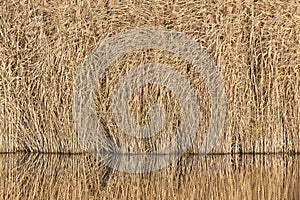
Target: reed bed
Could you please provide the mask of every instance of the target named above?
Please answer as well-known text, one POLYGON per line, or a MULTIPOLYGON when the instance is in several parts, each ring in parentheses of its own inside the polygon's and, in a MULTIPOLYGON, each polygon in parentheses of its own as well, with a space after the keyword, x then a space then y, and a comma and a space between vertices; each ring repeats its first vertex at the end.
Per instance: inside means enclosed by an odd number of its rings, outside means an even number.
MULTIPOLYGON (((300 4, 297 0, 272 1, 180 1, 143 1, 122 3, 111 1, 51 1, 37 0, 5 1, 1 0, 0 6, 0 152, 29 151, 34 152, 79 153, 86 150, 75 130, 72 112, 72 91, 74 78, 78 69, 94 47, 105 39, 127 30, 142 27, 157 27, 180 31, 200 43, 217 65, 225 83, 227 100, 227 112, 225 129, 212 153, 239 153, 286 152, 291 153, 300 152, 300 4)), ((140 51, 127 54, 111 65, 99 82, 97 109, 100 124, 110 138, 121 148, 139 148, 142 152, 157 148, 174 135, 174 128, 180 122, 179 105, 172 92, 156 85, 149 85, 137 91, 129 105, 132 112, 132 118, 141 125, 148 123, 147 110, 152 103, 158 102, 165 106, 170 120, 165 127, 168 136, 160 134, 157 138, 144 141, 130 140, 119 131, 110 114, 108 98, 111 94, 111 88, 124 72, 136 64, 157 61, 171 65, 188 78, 194 87, 200 100, 201 116, 199 135, 190 152, 197 153, 209 121, 210 97, 204 82, 193 76, 193 68, 181 58, 156 50, 140 51)))
POLYGON ((182 157, 178 162, 174 163, 169 167, 152 173, 144 174, 128 174, 105 167, 90 156, 82 155, 65 156, 55 154, 49 155, 30 154, 26 155, 22 154, 16 154, 12 155, 0 155, 1 168, 0 173, 0 194, 1 199, 102 199, 127 199, 133 197, 137 199, 169 199, 171 198, 182 199, 260 199, 264 200, 271 199, 299 199, 299 183, 300 179, 299 168, 300 161, 298 156, 292 157, 280 155, 273 155, 255 156, 249 155, 237 156, 209 156, 205 159, 202 159, 197 156, 182 157))

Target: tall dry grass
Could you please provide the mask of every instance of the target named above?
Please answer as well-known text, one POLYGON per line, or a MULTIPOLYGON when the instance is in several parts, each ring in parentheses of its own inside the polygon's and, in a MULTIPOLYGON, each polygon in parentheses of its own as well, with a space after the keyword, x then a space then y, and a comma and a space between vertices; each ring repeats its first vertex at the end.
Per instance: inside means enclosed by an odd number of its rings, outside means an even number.
MULTIPOLYGON (((213 149, 214 153, 269 152, 300 152, 300 146, 300 99, 299 89, 300 85, 300 3, 294 0, 276 1, 154 1, 145 1, 120 3, 112 1, 42 1, 20 0, 22 1, 0 1, 0 151, 5 152, 21 151, 44 152, 81 152, 85 150, 74 128, 72 112, 72 86, 76 71, 86 57, 97 44, 107 38, 127 30, 140 27, 162 27, 183 32, 199 42, 217 64, 225 82, 228 108, 224 133, 220 138, 218 146, 213 149)), ((118 65, 122 64, 129 69, 132 64, 145 62, 151 60, 157 60, 178 68, 188 77, 192 77, 192 68, 180 58, 174 57, 170 59, 168 53, 154 51, 133 52, 117 60, 107 71, 107 76, 100 81, 98 99, 107 98, 109 89, 119 75, 117 69, 118 65)), ((178 122, 177 104, 171 92, 157 86, 149 85, 137 92, 131 103, 132 115, 139 124, 147 123, 147 105, 153 102, 161 102, 169 111, 170 119, 175 119, 167 124, 166 129, 171 136, 173 128, 178 122), (155 96, 159 90, 160 95, 155 99, 148 96, 155 96)), ((118 145, 125 148, 131 143, 118 132, 106 106, 107 100, 97 102, 100 122, 107 133, 118 145)), ((210 103, 204 83, 199 80, 191 79, 201 97, 200 106, 203 110, 202 126, 199 132, 199 138, 190 152, 197 152, 210 117, 206 111, 210 103)), ((169 136, 158 136, 158 138, 148 141, 138 141, 139 147, 144 151, 158 147, 162 141, 169 140, 169 136)))
POLYGON ((209 156, 203 159, 196 156, 182 157, 177 163, 173 163, 170 167, 146 174, 131 174, 115 171, 102 165, 89 156, 81 156, 44 155, 30 154, 28 155, 18 154, 12 155, 0 155, 1 168, 0 173, 0 199, 20 199, 93 199, 174 199, 260 199, 264 200, 299 199, 300 192, 299 189, 300 175, 299 167, 300 161, 298 156, 290 157, 281 155, 253 156, 248 155, 242 156, 209 156))

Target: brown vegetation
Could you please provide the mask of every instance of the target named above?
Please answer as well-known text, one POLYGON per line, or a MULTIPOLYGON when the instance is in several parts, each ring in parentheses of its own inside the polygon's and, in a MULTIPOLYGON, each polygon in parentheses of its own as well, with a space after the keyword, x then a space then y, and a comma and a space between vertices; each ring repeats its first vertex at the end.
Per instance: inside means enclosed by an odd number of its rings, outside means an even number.
MULTIPOLYGON (((96 45, 105 39, 124 31, 140 27, 160 27, 182 32, 199 42, 215 62, 222 74, 225 83, 228 109, 224 133, 220 138, 219 143, 214 149, 214 153, 269 152, 300 152, 300 4, 297 0, 273 1, 174 1, 146 1, 119 3, 112 1, 46 1, 42 0, 34 1, 29 0, 9 1, 0 0, 0 152, 24 151, 47 152, 83 152, 85 149, 75 131, 72 113, 72 90, 74 77, 78 68, 96 45)), ((201 120, 200 137, 205 133, 210 116, 206 114, 210 104, 208 94, 204 84, 200 79, 192 79, 193 72, 185 61, 167 53, 152 50, 133 52, 117 60, 106 72, 107 76, 101 80, 109 84, 99 84, 99 99, 109 97, 107 92, 119 75, 117 70, 118 64, 128 68, 138 63, 147 62, 151 60, 160 61, 175 67, 189 78, 196 88, 203 111, 201 120)), ((146 105, 155 102, 159 102, 166 106, 171 120, 166 127, 171 136, 173 128, 178 122, 178 105, 173 97, 172 92, 154 85, 148 85, 137 92, 130 105, 133 119, 142 124, 147 123, 146 105), (159 92, 159 98, 153 98, 159 92)), ((106 108, 108 100, 97 102, 100 122, 109 136, 120 139, 122 147, 130 144, 118 132, 106 108)), ((139 143, 142 149, 156 148, 165 139, 160 135, 157 139, 139 143)), ((190 151, 196 153, 201 143, 200 138, 190 151)))

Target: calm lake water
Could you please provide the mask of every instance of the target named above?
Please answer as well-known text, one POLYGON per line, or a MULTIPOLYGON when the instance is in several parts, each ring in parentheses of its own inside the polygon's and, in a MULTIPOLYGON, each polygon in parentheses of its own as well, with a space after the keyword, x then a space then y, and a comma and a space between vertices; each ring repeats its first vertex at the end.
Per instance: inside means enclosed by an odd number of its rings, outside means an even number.
POLYGON ((228 155, 208 156, 204 159, 197 156, 184 156, 177 162, 166 168, 146 174, 131 174, 114 170, 101 164, 90 155, 56 155, 18 154, 1 154, 0 159, 0 199, 239 199, 291 199, 300 200, 300 156, 272 155, 252 155, 234 156, 228 155))

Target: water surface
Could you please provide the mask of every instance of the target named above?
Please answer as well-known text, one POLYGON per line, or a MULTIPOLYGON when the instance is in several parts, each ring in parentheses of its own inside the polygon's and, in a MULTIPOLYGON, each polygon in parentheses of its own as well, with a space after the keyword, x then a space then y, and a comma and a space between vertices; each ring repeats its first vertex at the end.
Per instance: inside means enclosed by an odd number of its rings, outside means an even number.
POLYGON ((239 199, 300 199, 300 161, 299 156, 273 155, 250 155, 236 156, 226 155, 208 156, 204 159, 197 156, 184 156, 177 162, 166 168, 146 174, 131 174, 114 170, 104 165, 89 155, 59 155, 49 154, 45 155, 33 154, 1 154, 0 159, 0 199, 239 199))

